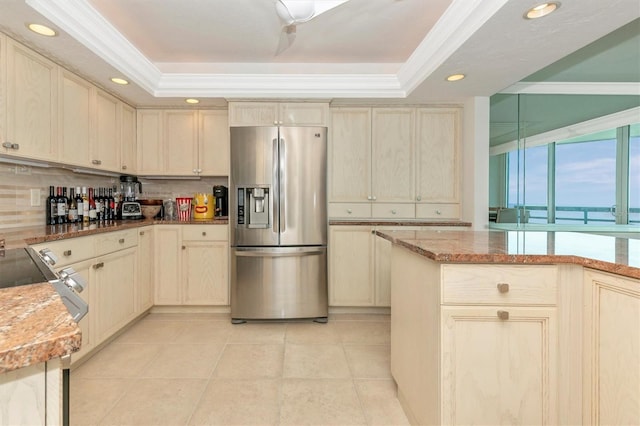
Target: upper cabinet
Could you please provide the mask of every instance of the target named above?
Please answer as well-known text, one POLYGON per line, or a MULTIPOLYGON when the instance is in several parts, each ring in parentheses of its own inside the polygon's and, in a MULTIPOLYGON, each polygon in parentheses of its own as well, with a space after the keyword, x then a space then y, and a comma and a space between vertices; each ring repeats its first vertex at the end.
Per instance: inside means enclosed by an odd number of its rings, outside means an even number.
POLYGON ((138 160, 137 173, 144 175, 185 176, 193 175, 202 176, 228 176, 229 150, 229 131, 226 110, 149 110, 139 109, 137 113, 137 156, 138 160))
POLYGON ((120 172, 130 174, 136 173, 136 109, 126 104, 122 104, 121 115, 121 133, 120 156, 120 172))
POLYGON ((91 110, 94 103, 95 93, 91 84, 85 80, 66 70, 62 70, 59 81, 59 157, 69 164, 78 165, 89 165, 91 161, 90 141, 92 137, 91 110))
POLYGON ((93 135, 91 146, 91 167, 112 171, 120 171, 121 115, 122 104, 119 100, 108 94, 100 90, 96 90, 96 98, 94 118, 93 135))
POLYGON ((329 110, 328 103, 294 102, 229 102, 229 126, 261 126, 284 125, 317 126, 328 126, 329 110))
POLYGON ((57 158, 58 150, 57 114, 58 110, 58 66, 54 63, 6 37, 6 57, 1 60, 6 69, 0 70, 6 80, 3 84, 6 88, 4 113, 6 114, 6 122, 1 141, 2 147, 0 152, 5 155, 45 160, 51 160, 57 158))
POLYGON ((457 108, 332 108, 331 138, 329 142, 329 213, 331 217, 376 218, 458 219, 460 214, 459 199, 459 166, 460 122, 461 110, 457 108))

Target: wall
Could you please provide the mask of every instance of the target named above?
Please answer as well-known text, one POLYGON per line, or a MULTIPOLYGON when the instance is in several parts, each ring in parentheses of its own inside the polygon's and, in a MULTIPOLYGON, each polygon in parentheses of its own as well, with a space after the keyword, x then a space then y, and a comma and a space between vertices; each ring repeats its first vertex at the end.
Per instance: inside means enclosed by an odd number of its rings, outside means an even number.
MULTIPOLYGON (((110 177, 76 173, 69 170, 57 168, 44 168, 29 166, 23 166, 0 162, 0 229, 5 228, 45 225, 45 205, 50 185, 68 187, 84 186, 91 187, 119 187, 119 181, 117 177, 110 177), (40 206, 31 206, 31 189, 40 189, 40 206)), ((142 179, 143 196, 150 198, 174 198, 182 196, 191 196, 197 192, 204 192, 211 193, 214 185, 227 185, 227 177, 215 177, 198 179, 164 179, 160 180, 142 179)))

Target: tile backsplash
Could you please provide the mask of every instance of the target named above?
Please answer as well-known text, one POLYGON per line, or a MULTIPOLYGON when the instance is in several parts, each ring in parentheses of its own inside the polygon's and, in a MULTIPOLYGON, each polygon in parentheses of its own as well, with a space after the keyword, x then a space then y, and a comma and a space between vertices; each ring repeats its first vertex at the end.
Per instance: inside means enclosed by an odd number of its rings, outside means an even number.
MULTIPOLYGON (((9 228, 40 225, 45 225, 45 205, 49 192, 49 186, 74 187, 78 186, 97 187, 110 187, 119 188, 119 177, 101 176, 79 173, 59 168, 46 168, 0 163, 0 228, 9 228), (32 190, 39 190, 39 206, 32 206, 31 197, 32 190)), ((166 199, 192 195, 198 192, 211 193, 214 185, 222 185, 227 186, 227 177, 208 177, 199 179, 151 179, 139 178, 142 183, 143 197, 166 199)))

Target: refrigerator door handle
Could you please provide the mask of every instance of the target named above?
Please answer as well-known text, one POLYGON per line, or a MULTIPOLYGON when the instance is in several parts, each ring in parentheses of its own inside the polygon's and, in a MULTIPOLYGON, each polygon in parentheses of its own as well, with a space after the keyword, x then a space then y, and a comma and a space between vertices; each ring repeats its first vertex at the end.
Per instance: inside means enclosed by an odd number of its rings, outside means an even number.
POLYGON ((282 195, 279 200, 280 200, 280 212, 279 216, 280 224, 280 233, 284 233, 286 229, 286 209, 285 198, 284 194, 286 194, 286 181, 287 177, 284 172, 285 169, 284 164, 286 164, 285 160, 286 152, 286 147, 284 139, 280 139, 280 158, 278 164, 280 168, 279 195, 282 195))
POLYGON ((323 247, 300 247, 288 249, 284 249, 280 248, 274 251, 267 248, 235 248, 235 255, 239 257, 298 257, 321 254, 326 252, 326 247, 322 246, 323 247))
POLYGON ((274 138, 272 142, 273 170, 273 174, 272 181, 275 185, 272 185, 272 191, 273 191, 270 202, 271 204, 271 211, 273 232, 277 234, 279 233, 279 224, 280 216, 279 211, 276 207, 280 196, 280 192, 278 187, 276 184, 278 182, 280 165, 279 159, 278 144, 278 139, 274 138))

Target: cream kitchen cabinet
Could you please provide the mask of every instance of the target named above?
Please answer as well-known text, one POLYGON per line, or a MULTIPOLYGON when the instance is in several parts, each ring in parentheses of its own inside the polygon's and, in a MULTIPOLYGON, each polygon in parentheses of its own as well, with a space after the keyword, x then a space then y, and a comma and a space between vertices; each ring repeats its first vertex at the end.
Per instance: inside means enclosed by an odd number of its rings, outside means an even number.
POLYGON ((329 145, 329 216, 336 218, 398 218, 455 219, 460 217, 459 194, 459 132, 461 110, 457 108, 331 108, 332 124, 329 145))
POLYGON ((229 149, 228 128, 225 111, 219 110, 204 111, 194 110, 138 110, 137 128, 138 162, 137 173, 145 175, 189 176, 191 175, 224 176, 228 175, 229 149))
POLYGON ((92 119, 91 112, 95 97, 93 86, 88 82, 72 73, 62 69, 59 85, 59 158, 67 164, 82 166, 89 166, 91 162, 90 140, 92 139, 92 119))
POLYGON ((2 64, 5 69, 0 70, 0 74, 5 78, 6 94, 3 111, 6 116, 5 126, 2 137, 0 151, 2 155, 49 161, 58 157, 58 66, 54 63, 9 38, 3 38, 6 48, 6 63, 2 64))
POLYGON ((156 227, 156 245, 160 248, 156 252, 155 305, 229 305, 228 250, 228 225, 164 225, 156 227))
POLYGON ((229 126, 260 126, 283 125, 318 126, 328 126, 329 112, 329 108, 328 103, 294 102, 229 102, 229 126))
POLYGON ((584 354, 583 401, 583 423, 594 425, 628 425, 637 424, 640 420, 640 280, 625 278, 585 268, 584 354))
POLYGON ((153 286, 154 274, 154 257, 155 253, 154 246, 154 226, 150 225, 138 229, 137 275, 135 288, 136 290, 135 300, 136 298, 136 313, 141 313, 149 309, 153 306, 154 298, 153 286))
POLYGON ((120 171, 121 118, 121 107, 122 103, 114 97, 99 89, 96 89, 95 102, 95 108, 93 124, 93 134, 91 140, 91 167, 97 169, 116 172, 120 171))
POLYGON ((120 172, 127 174, 136 174, 136 109, 126 104, 122 103, 121 106, 121 110, 120 163, 120 172))
POLYGON ((374 306, 376 302, 374 280, 374 238, 371 227, 365 226, 330 226, 329 239, 329 306, 374 306))

